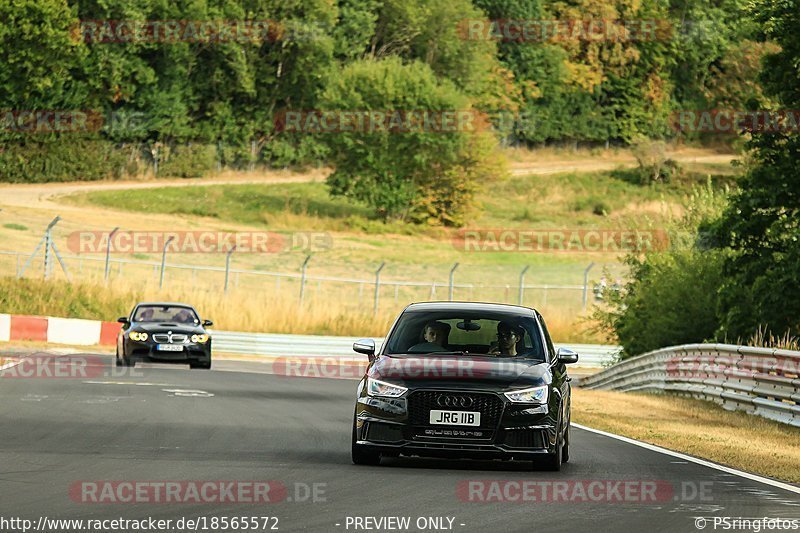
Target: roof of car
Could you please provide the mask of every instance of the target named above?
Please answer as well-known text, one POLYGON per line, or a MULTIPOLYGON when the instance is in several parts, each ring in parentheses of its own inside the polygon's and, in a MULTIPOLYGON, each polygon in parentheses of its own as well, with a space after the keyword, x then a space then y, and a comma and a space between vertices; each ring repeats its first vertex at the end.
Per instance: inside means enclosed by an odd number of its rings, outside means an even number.
POLYGON ((535 316, 535 310, 531 308, 516 305, 495 303, 475 302, 447 301, 438 301, 434 302, 423 302, 413 303, 406 307, 405 311, 455 311, 459 310, 482 311, 487 311, 505 313, 509 313, 526 314, 531 316, 535 316))
POLYGON ((184 303, 176 302, 140 302, 136 304, 136 307, 141 306, 152 306, 165 307, 169 306, 174 307, 185 307, 193 309, 195 308, 192 305, 184 303))

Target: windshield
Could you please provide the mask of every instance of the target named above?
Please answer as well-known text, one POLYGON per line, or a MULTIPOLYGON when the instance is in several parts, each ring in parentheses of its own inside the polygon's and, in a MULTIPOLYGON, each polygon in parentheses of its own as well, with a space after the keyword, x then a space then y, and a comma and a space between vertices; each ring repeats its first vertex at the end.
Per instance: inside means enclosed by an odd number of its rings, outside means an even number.
POLYGON ((463 354, 499 357, 521 357, 538 359, 542 361, 546 359, 537 323, 531 316, 475 311, 452 311, 442 311, 406 312, 401 317, 386 344, 385 354, 463 354))
POLYGON ((168 306, 145 305, 137 307, 133 320, 135 322, 165 322, 185 324, 199 324, 199 318, 193 309, 182 306, 168 306))

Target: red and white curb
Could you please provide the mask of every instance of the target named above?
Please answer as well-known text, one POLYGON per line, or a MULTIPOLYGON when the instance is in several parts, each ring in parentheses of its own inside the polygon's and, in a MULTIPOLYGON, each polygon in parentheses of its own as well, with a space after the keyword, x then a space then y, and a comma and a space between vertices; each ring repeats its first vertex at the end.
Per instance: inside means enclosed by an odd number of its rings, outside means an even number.
POLYGON ((23 341, 38 341, 58 344, 77 345, 114 345, 120 329, 120 324, 116 322, 52 317, 0 314, 0 342, 23 341))

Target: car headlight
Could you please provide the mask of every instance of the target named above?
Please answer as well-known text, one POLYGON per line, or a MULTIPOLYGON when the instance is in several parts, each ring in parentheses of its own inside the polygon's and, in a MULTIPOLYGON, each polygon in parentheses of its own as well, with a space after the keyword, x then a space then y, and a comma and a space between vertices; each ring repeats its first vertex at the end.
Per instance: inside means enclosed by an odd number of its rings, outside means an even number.
POLYGON ((209 335, 207 334, 195 334, 191 336, 191 342, 196 343, 205 343, 209 340, 209 335))
POLYGON ((395 385, 371 378, 368 378, 367 383, 367 392, 369 396, 387 397, 394 398, 401 396, 408 390, 406 387, 395 385))
POLYGON ((133 331, 129 333, 129 336, 131 340, 143 342, 147 340, 149 335, 145 332, 139 332, 133 331))
POLYGON ((536 387, 512 391, 503 393, 511 402, 518 403, 525 403, 546 404, 548 400, 548 385, 536 387))

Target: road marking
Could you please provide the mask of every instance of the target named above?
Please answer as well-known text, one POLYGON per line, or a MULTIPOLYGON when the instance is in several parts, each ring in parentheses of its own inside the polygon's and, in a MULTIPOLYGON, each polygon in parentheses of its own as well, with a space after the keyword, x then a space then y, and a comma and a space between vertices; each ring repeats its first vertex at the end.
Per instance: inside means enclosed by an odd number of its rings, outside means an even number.
POLYGON ((213 397, 215 394, 200 390, 171 389, 162 389, 162 391, 169 393, 173 396, 186 397, 213 397))
POLYGON ((50 396, 44 395, 27 394, 25 397, 21 398, 21 401, 34 401, 39 402, 43 400, 44 399, 46 399, 50 396))
POLYGON ((160 387, 165 386, 175 386, 167 383, 137 382, 127 381, 97 381, 87 380, 82 383, 89 384, 114 385, 123 385, 146 386, 156 386, 160 387))
POLYGON ((653 451, 724 472, 730 475, 734 475, 782 489, 796 494, 800 494, 800 487, 786 483, 718 464, 664 448, 630 438, 599 430, 574 423, 571 423, 573 427, 618 440, 653 451))

